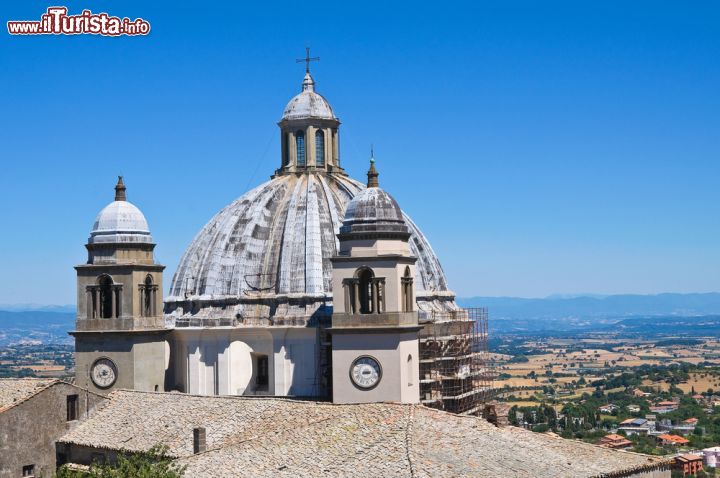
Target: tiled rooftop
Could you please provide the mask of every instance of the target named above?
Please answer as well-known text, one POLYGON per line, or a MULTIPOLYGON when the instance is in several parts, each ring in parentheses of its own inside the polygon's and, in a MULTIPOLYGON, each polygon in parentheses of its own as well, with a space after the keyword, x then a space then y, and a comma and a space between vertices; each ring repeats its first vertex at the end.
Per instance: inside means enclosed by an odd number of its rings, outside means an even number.
POLYGON ((480 418, 458 416, 418 406, 390 404, 345 405, 274 398, 204 397, 175 393, 153 393, 118 391, 111 393, 111 400, 91 418, 67 434, 61 442, 118 450, 140 451, 159 443, 168 445, 170 454, 188 466, 187 477, 232 476, 273 477, 277 476, 462 477, 531 476, 541 478, 612 476, 629 471, 661 466, 666 462, 660 458, 607 449, 576 441, 569 441, 512 427, 496 428, 480 418), (196 455, 191 451, 194 427, 205 427, 207 432, 207 451, 196 455))
POLYGON ((25 378, 23 379, 0 379, 0 412, 26 399, 57 381, 54 379, 39 379, 25 378))

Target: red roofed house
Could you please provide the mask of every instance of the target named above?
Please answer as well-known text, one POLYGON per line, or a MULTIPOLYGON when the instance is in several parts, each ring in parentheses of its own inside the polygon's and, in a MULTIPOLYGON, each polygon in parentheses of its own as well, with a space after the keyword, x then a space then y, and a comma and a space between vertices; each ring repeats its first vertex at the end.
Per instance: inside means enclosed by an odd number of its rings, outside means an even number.
POLYGON ((661 445, 669 445, 676 446, 687 445, 689 442, 689 440, 677 435, 664 434, 657 437, 657 438, 661 445))
POLYGON ((669 401, 662 401, 653 406, 650 407, 650 411, 654 413, 668 413, 674 411, 678 409, 678 403, 669 401))
POLYGON ((622 449, 630 447, 633 445, 633 442, 629 440, 625 437, 621 435, 615 434, 609 434, 602 438, 601 437, 599 444, 604 447, 616 449, 622 449))
POLYGON ((698 471, 703 470, 703 457, 699 455, 691 454, 684 454, 675 458, 675 467, 683 472, 683 476, 695 475, 698 471))

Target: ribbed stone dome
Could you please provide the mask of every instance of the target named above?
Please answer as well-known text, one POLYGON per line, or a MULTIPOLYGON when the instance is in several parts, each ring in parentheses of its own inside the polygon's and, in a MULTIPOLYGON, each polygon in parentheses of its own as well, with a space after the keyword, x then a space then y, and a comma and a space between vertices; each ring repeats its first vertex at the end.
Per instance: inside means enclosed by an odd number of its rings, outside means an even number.
POLYGON ((301 93, 292 98, 288 103, 285 108, 282 119, 285 120, 291 120, 311 118, 326 119, 336 119, 332 109, 328 101, 321 95, 315 92, 315 84, 309 72, 307 72, 303 81, 301 93))
POLYGON ((88 240, 88 244, 107 243, 152 243, 152 239, 147 221, 142 212, 134 205, 125 199, 125 187, 120 176, 116 188, 116 195, 115 200, 100 211, 96 218, 88 240))
POLYGON ((408 232, 403 214, 396 200, 384 190, 378 187, 369 187, 357 194, 348 204, 343 223, 340 229, 341 234, 354 232, 358 233, 375 231, 382 232, 408 232))
MULTIPOLYGON (((330 258, 337 254, 339 244, 337 236, 347 208, 353 197, 367 198, 378 193, 366 193, 364 185, 341 174, 316 173, 280 175, 245 194, 215 215, 196 236, 184 254, 171 284, 170 295, 166 300, 166 312, 176 316, 208 318, 309 316, 322 307, 332 306, 331 276, 332 268, 330 258)), ((410 249, 417 260, 416 295, 419 306, 425 310, 454 308, 454 294, 448 290, 445 276, 438 260, 428 242, 412 221, 397 208, 393 214, 393 220, 404 220, 410 232, 410 249)))

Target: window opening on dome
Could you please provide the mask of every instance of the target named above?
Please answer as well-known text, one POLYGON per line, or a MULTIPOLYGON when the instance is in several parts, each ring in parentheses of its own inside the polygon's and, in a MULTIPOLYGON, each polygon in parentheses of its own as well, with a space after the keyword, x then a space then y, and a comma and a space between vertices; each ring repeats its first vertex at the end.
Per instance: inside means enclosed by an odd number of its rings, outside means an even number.
POLYGON ((319 167, 325 167, 325 135, 322 130, 318 130, 315 134, 315 155, 316 165, 319 167))
POLYGON ((305 144, 305 136, 303 131, 298 131, 296 134, 296 146, 297 166, 304 167, 306 163, 305 144))
POLYGON ((288 139, 286 134, 282 134, 282 154, 283 156, 282 161, 282 165, 286 167, 289 163, 289 144, 288 139))

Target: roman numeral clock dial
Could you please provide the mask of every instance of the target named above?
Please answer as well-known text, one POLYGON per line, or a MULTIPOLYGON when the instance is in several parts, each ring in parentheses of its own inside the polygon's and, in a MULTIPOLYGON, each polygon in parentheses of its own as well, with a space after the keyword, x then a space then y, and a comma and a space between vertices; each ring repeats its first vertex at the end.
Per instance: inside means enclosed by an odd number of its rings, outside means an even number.
POLYGON ((379 383, 382 376, 382 370, 378 361, 372 357, 368 356, 362 356, 355 359, 350 368, 350 376, 353 383, 359 388, 367 390, 374 388, 379 383))
POLYGON ((96 360, 91 369, 91 379, 97 387, 105 389, 111 387, 115 382, 117 378, 117 368, 114 362, 107 358, 101 358, 96 360))

